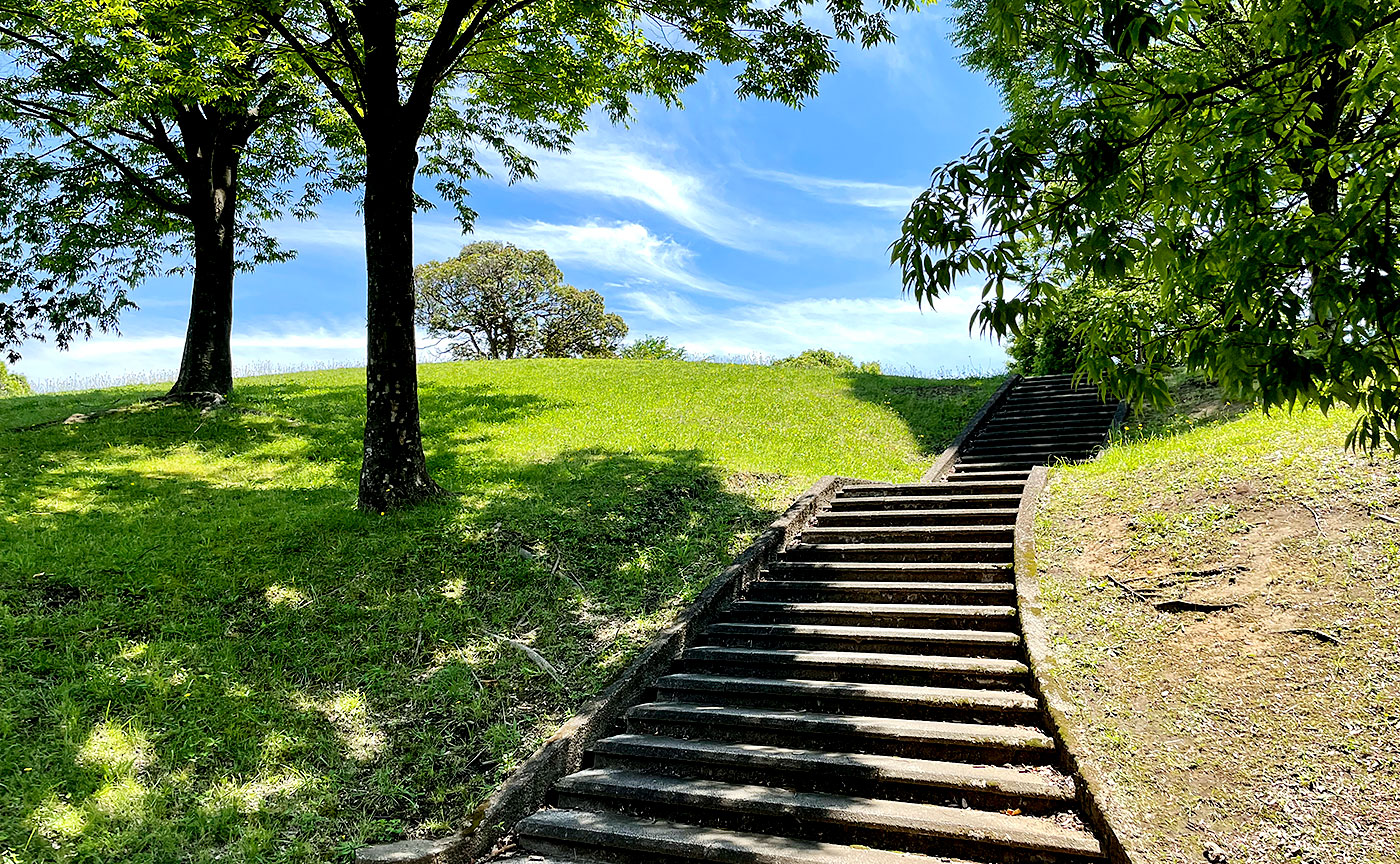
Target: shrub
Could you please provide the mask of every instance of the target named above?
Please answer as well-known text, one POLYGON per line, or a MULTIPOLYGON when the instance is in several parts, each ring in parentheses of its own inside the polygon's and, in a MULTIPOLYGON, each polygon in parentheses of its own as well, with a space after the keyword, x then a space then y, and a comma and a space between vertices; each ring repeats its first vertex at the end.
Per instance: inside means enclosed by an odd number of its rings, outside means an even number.
POLYGON ((879 364, 873 361, 858 364, 849 356, 826 349, 808 349, 796 355, 776 360, 771 364, 776 367, 805 368, 828 368, 847 373, 882 374, 879 364))
POLYGON ((0 361, 0 398, 15 396, 31 395, 33 391, 24 376, 10 372, 4 363, 0 361))
POLYGON ((670 345, 666 336, 654 336, 648 335, 626 347, 620 352, 620 356, 625 359, 642 360, 686 360, 686 353, 683 347, 670 345))

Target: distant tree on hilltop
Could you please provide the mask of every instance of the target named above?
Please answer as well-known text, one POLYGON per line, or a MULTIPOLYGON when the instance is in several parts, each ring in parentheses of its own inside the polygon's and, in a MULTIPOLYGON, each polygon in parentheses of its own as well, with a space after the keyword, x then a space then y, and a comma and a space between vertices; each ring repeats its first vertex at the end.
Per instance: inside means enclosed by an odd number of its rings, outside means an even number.
POLYGON ((603 298, 597 291, 584 291, 564 283, 562 273, 545 252, 523 250, 507 244, 483 240, 466 246, 459 255, 446 261, 435 261, 415 267, 418 322, 460 359, 510 359, 520 357, 613 357, 628 330, 621 316, 605 312, 603 298))

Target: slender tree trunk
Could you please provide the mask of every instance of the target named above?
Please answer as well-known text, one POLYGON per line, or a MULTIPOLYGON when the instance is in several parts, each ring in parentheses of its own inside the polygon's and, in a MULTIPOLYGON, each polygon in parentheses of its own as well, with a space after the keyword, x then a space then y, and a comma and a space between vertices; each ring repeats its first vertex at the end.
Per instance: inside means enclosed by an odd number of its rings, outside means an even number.
POLYGON ((413 185, 418 159, 414 142, 368 142, 364 208, 368 285, 367 328, 367 408, 359 499, 360 508, 380 512, 407 506, 444 492, 427 473, 420 428, 414 320, 415 302, 412 259, 414 202, 413 185))
POLYGON ((187 140, 189 197, 193 212, 194 270, 190 313, 179 374, 168 396, 188 400, 222 399, 232 391, 231 335, 235 260, 235 226, 238 149, 216 133, 202 135, 198 140, 187 140))

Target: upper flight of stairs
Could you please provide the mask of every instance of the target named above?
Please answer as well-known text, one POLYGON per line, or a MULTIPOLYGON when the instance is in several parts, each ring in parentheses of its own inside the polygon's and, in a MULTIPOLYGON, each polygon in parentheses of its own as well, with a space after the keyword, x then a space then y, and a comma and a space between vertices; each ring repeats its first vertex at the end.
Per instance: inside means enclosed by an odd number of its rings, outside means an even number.
POLYGON ((964 447, 950 474, 929 484, 846 486, 743 595, 721 612, 612 734, 595 743, 583 769, 557 783, 552 806, 518 824, 516 859, 537 862, 717 862, 721 864, 903 864, 1019 862, 1074 864, 1105 860, 1105 844, 1084 822, 1061 753, 1032 691, 1018 621, 1013 569, 1013 528, 1024 483, 1033 465, 1087 457, 1103 442, 1114 412, 1091 391, 1071 391, 1067 377, 1022 379, 964 447))

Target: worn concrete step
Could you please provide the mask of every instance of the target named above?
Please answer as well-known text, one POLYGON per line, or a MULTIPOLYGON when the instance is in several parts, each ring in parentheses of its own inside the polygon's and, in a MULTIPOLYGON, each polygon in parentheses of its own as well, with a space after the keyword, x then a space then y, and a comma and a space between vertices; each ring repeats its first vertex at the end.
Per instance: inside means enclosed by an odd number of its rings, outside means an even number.
POLYGON ((1012 768, 945 761, 739 743, 623 734, 598 741, 593 748, 593 767, 618 767, 676 776, 695 776, 741 783, 760 779, 765 785, 933 803, 968 802, 970 806, 994 810, 1019 809, 1027 813, 1042 814, 1065 808, 1075 801, 1072 779, 1048 766, 1012 768))
POLYGON ((796 561, 783 557, 773 562, 765 573, 765 577, 777 580, 826 580, 929 581, 976 581, 985 582, 1006 581, 1012 579, 1012 562, 897 562, 891 563, 852 561, 796 561))
POLYGON ((625 716, 627 732, 783 746, 811 746, 819 742, 821 749, 974 762, 981 764, 1049 764, 1056 756, 1054 740, 1038 729, 1026 726, 911 719, 849 714, 830 714, 798 710, 684 702, 650 702, 632 707, 625 716))
POLYGON ((876 603, 804 601, 743 600, 732 603, 719 614, 723 622, 761 622, 766 624, 795 623, 897 627, 931 625, 947 629, 974 629, 1009 630, 1017 628, 1017 614, 1014 606, 991 604, 876 603))
POLYGON ((1103 439, 1106 428, 1084 428, 1077 430, 1067 430, 1063 429, 1032 433, 1020 430, 993 431, 977 435, 969 444, 1012 443, 1070 443, 1097 442, 1103 439))
POLYGON ((1022 662, 1013 659, 938 655, 915 655, 889 652, 812 650, 796 648, 769 649, 697 645, 686 650, 677 662, 678 671, 707 674, 736 674, 752 677, 792 678, 996 689, 1006 689, 1024 686, 1028 669, 1022 662))
POLYGON ((823 528, 841 526, 882 525, 1007 525, 1014 524, 1018 510, 1014 508, 952 508, 916 510, 912 509, 828 510, 821 511, 814 520, 814 526, 823 528))
POLYGON ((1010 562, 1013 557, 1013 544, 1009 542, 956 542, 888 543, 867 542, 857 543, 804 543, 790 546, 783 554, 788 561, 860 561, 883 562, 1010 562))
POLYGON ((840 839, 858 844, 912 851, 987 856, 993 861, 1024 860, 1028 856, 1070 856, 1069 861, 1103 860, 1101 843, 1086 831, 1063 828, 1048 819, 928 804, 779 789, 762 785, 730 783, 715 780, 661 776, 611 767, 582 770, 562 780, 557 787, 560 806, 675 817, 676 810, 682 811, 685 821, 739 829, 761 827, 818 840, 840 839))
POLYGON ((988 472, 1005 470, 1009 471, 1028 472, 1034 467, 1033 463, 1013 462, 989 463, 977 466, 978 471, 988 472))
POLYGON ((1068 411, 1050 410, 1039 411, 1031 410, 1009 410, 998 414, 985 425, 984 431, 988 429, 1027 429, 1036 427, 1081 428, 1109 424, 1116 413, 1116 408, 1106 409, 1093 408, 1068 411))
POLYGON ((1093 442, 1084 441, 1068 442, 1026 442, 1013 440, 1005 443, 994 442, 986 443, 974 442, 965 449, 964 454, 1014 453, 1018 454, 1040 454, 1048 452, 1081 451, 1096 449, 1102 442, 1102 436, 1098 436, 1093 442))
MULTIPOLYGON (((1035 458, 1043 464, 1047 464, 1052 461, 1070 461, 1090 458, 1096 455, 1099 450, 1096 448, 1077 451, 1058 451, 1050 450, 1038 453, 1020 454, 1025 458, 1035 458)), ((965 463, 974 463, 979 460, 995 460, 1003 458, 1005 454, 993 452, 969 451, 962 456, 965 463)))
POLYGON ((764 600, 814 600, 898 603, 943 603, 964 604, 987 603, 1014 604, 1016 589, 1013 582, 969 582, 965 581, 937 582, 854 580, 785 580, 763 579, 750 584, 748 598, 764 600))
POLYGON ((806 543, 905 542, 910 543, 945 542, 1009 542, 1013 539, 1014 525, 974 525, 965 524, 941 525, 879 524, 858 526, 822 525, 806 528, 801 533, 801 542, 806 543))
MULTIPOLYGON (((988 508, 995 509, 1015 509, 1019 504, 1022 489, 1018 488, 1013 492, 1005 492, 997 494, 954 494, 922 496, 879 496, 833 499, 830 505, 832 513, 848 510, 915 509, 919 510, 988 508)), ((960 485, 948 491, 961 493, 965 487, 960 485)))
POLYGON ((1012 658, 1019 656, 1021 638, 1008 630, 862 626, 822 624, 789 624, 722 622, 708 626, 704 632, 704 644, 722 646, 788 649, 877 651, 887 653, 934 654, 949 656, 999 657, 1012 658))
POLYGON ((1020 494, 1025 482, 1017 480, 985 480, 979 482, 960 485, 956 488, 950 488, 948 484, 940 483, 922 484, 878 485, 856 485, 844 487, 838 494, 835 500, 841 500, 859 498, 885 498, 899 496, 928 497, 942 497, 956 495, 993 495, 1020 494))
POLYGON ((708 702, 722 701, 726 704, 871 716, 889 716, 913 719, 966 721, 972 719, 1014 724, 1034 724, 1038 722, 1039 703, 1030 694, 1020 691, 905 685, 813 679, 772 678, 677 673, 661 677, 656 683, 657 701, 708 702))
POLYGON ((547 854, 580 855, 623 864, 676 864, 680 862, 706 862, 710 864, 949 864, 949 859, 854 847, 845 843, 828 843, 770 834, 734 831, 619 814, 556 809, 539 811, 517 825, 517 836, 523 849, 547 854))
POLYGON ((1016 480, 1025 481, 1028 477, 1031 469, 1028 467, 1024 469, 991 471, 968 473, 951 473, 941 479, 945 482, 979 482, 991 480, 1016 480))

